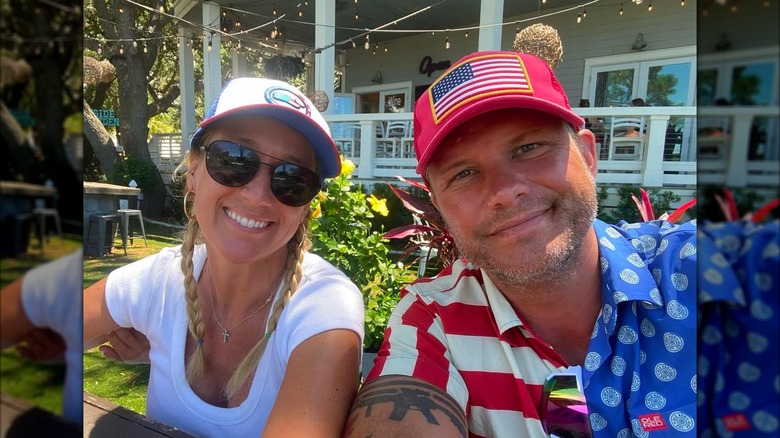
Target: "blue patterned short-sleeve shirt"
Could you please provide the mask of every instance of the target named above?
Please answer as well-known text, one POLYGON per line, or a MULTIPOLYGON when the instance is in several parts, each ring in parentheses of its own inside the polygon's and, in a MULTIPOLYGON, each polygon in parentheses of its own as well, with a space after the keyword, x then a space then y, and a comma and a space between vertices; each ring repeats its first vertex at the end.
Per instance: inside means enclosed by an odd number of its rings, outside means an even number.
POLYGON ((699 249, 700 253, 699 280, 700 329, 698 350, 699 364, 698 430, 702 437, 730 436, 759 437, 777 437, 780 433, 780 347, 777 340, 780 329, 780 224, 777 220, 764 224, 755 224, 746 219, 727 223, 705 223, 699 230, 699 249))
POLYGON ((602 311, 594 327, 583 372, 592 428, 596 437, 631 437, 694 436, 696 432, 696 257, 696 222, 675 225, 664 221, 628 224, 624 222, 611 226, 596 220, 594 227, 599 241, 602 276, 602 311))

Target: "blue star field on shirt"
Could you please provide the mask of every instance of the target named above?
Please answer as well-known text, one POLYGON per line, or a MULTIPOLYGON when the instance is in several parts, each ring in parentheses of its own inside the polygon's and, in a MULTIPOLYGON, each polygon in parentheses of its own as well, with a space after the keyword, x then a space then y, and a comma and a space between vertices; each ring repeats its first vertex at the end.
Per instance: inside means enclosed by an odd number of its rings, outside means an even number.
POLYGON ((595 437, 631 437, 696 436, 696 260, 697 256, 695 222, 676 225, 663 221, 630 224, 622 222, 612 227, 598 220, 594 224, 599 244, 602 279, 602 311, 594 326, 583 370, 591 425, 595 437))
POLYGON ((780 434, 780 421, 778 417, 780 393, 780 349, 776 338, 780 329, 780 295, 778 291, 780 255, 780 224, 777 220, 764 224, 756 224, 746 220, 724 223, 706 223, 699 230, 700 265, 699 270, 699 287, 700 323, 698 352, 699 375, 698 419, 700 436, 711 437, 721 436, 776 437, 780 434))

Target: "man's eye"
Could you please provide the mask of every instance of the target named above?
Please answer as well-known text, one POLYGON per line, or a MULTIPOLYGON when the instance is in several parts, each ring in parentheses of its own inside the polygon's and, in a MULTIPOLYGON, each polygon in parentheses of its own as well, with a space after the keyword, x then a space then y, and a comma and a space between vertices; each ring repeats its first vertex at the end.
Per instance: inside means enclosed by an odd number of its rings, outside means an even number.
POLYGON ((462 179, 472 174, 474 172, 470 169, 464 169, 455 174, 452 179, 453 181, 457 180, 462 179))
POLYGON ((528 145, 523 145, 516 149, 517 154, 518 153, 526 153, 531 152, 538 148, 539 144, 526 144, 528 145))

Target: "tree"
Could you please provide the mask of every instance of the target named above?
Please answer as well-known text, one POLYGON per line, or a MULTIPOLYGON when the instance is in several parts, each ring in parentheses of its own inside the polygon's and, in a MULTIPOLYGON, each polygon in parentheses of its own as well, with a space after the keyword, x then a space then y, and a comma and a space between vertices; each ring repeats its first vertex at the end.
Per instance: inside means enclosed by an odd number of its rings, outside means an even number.
MULTIPOLYGON (((101 53, 116 69, 117 105, 115 111, 120 121, 118 128, 119 138, 127 156, 143 162, 152 162, 147 143, 149 136, 148 124, 151 117, 168 110, 179 96, 178 76, 176 72, 176 47, 170 39, 166 45, 166 35, 172 35, 176 28, 170 18, 154 10, 149 10, 121 0, 96 0, 85 4, 85 46, 94 53, 101 53)), ((148 187, 142 187, 145 198, 145 207, 149 215, 161 215, 166 195, 162 179, 158 173, 148 187)), ((105 96, 97 90, 92 96, 105 96)), ((164 8, 170 9, 170 5, 162 4, 164 8)), ((101 145, 92 144, 94 149, 101 145)))
POLYGON ((65 121, 68 116, 81 111, 81 52, 82 16, 80 2, 72 0, 62 0, 58 2, 2 2, 0 7, 3 20, 3 46, 6 56, 23 60, 30 66, 31 78, 2 89, 3 102, 24 105, 35 121, 34 131, 40 155, 29 160, 29 140, 20 145, 17 127, 6 117, 2 118, 4 158, 11 159, 4 166, 4 178, 8 169, 15 169, 13 178, 39 184, 50 178, 58 190, 60 213, 62 217, 81 222, 82 216, 82 188, 80 174, 68 161, 64 148, 65 121), (14 155, 5 155, 9 151, 15 151, 14 155), (6 134, 17 130, 15 135, 6 134))

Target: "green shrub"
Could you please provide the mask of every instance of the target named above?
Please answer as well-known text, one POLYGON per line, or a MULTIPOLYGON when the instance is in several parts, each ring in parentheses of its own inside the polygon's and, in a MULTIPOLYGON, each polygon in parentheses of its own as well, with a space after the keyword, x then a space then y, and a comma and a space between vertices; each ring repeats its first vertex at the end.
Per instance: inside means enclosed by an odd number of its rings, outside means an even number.
POLYGON ((313 244, 312 252, 316 253, 344 272, 358 287, 362 291, 366 311, 364 349, 375 352, 381 344, 388 319, 399 299, 401 286, 415 279, 414 273, 401 263, 393 262, 389 257, 388 240, 383 238, 381 231, 372 230, 371 220, 374 216, 369 201, 360 188, 351 182, 349 173, 354 166, 345 159, 344 173, 328 182, 322 193, 312 202, 314 217, 311 224, 311 233, 313 244))
POLYGON ((131 180, 135 180, 139 188, 145 191, 151 191, 157 185, 159 172, 155 165, 148 161, 143 160, 134 156, 126 156, 125 158, 117 162, 114 168, 113 174, 109 178, 110 183, 123 186, 127 186, 131 180))
MULTIPOLYGON (((608 211, 602 207, 608 195, 606 187, 603 186, 598 189, 597 198, 600 206, 599 211, 598 218, 608 223, 613 224, 623 220, 630 223, 642 221, 640 212, 631 196, 632 194, 641 200, 641 188, 633 186, 619 186, 617 189, 619 201, 616 207, 608 211)), ((656 188, 651 188, 647 190, 656 218, 666 212, 671 212, 675 208, 671 206, 680 202, 681 198, 680 196, 671 191, 662 191, 656 188)), ((690 209, 688 215, 693 215, 694 211, 690 209)))

